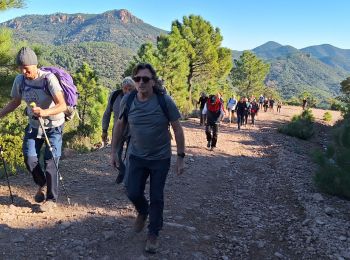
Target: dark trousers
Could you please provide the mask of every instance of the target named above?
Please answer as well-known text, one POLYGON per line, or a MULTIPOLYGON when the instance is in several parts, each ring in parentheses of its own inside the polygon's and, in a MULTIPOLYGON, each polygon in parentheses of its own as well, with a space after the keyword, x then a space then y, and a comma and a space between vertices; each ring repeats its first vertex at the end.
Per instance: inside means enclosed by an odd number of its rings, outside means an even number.
POLYGON ((251 120, 253 126, 254 124, 255 126, 255 119, 256 113, 251 113, 251 118, 252 122, 251 120))
POLYGON ((54 162, 53 155, 57 163, 57 165, 61 154, 62 142, 62 137, 63 126, 47 129, 45 130, 52 148, 52 154, 47 145, 45 146, 44 159, 44 172, 39 162, 41 148, 45 142, 44 136, 42 135, 38 137, 38 131, 39 129, 28 126, 26 127, 25 132, 22 150, 23 148, 24 159, 26 167, 33 177, 34 181, 38 186, 42 187, 47 185, 47 199, 52 199, 57 200, 58 194, 58 176, 56 167, 54 162))
POLYGON ((218 136, 218 124, 210 124, 208 123, 205 130, 207 141, 211 143, 211 147, 216 147, 217 140, 218 136))
POLYGON ((170 159, 156 160, 147 160, 131 155, 129 157, 129 167, 127 168, 128 174, 127 193, 128 197, 134 205, 138 213, 145 216, 149 215, 149 224, 148 229, 150 234, 158 236, 163 224, 164 193, 164 188, 167 176, 170 166, 170 159), (144 193, 146 182, 150 175, 150 205, 148 202, 144 193))
POLYGON ((242 113, 238 113, 237 111, 237 122, 239 130, 240 128, 243 124, 244 118, 244 112, 242 113))

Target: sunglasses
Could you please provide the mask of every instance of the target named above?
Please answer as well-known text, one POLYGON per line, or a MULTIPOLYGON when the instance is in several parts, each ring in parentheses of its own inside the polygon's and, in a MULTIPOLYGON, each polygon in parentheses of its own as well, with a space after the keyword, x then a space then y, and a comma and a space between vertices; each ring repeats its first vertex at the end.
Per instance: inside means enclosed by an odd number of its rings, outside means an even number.
POLYGON ((153 78, 151 78, 144 76, 145 77, 136 76, 138 77, 133 77, 133 80, 136 82, 140 82, 142 78, 143 83, 147 83, 153 78))

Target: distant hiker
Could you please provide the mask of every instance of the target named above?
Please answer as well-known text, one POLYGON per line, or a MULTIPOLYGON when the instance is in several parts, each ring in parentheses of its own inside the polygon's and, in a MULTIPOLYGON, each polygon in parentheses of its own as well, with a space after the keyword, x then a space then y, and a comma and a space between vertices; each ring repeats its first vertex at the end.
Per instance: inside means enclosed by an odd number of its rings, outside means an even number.
POLYGON ((269 107, 270 113, 272 111, 273 113, 274 109, 274 103, 275 103, 274 99, 270 98, 269 101, 269 107))
POLYGON ((251 111, 251 107, 250 100, 249 98, 245 98, 245 102, 246 106, 244 113, 244 122, 245 126, 246 126, 248 122, 248 118, 250 115, 251 111))
POLYGON ((207 147, 213 151, 216 147, 217 141, 218 136, 219 124, 224 115, 223 106, 223 105, 219 97, 214 95, 210 95, 205 105, 203 110, 203 114, 206 114, 207 120, 205 132, 206 134, 207 143, 207 147))
POLYGON ((206 120, 206 115, 204 114, 202 114, 202 112, 206 102, 207 102, 208 98, 204 92, 202 92, 200 97, 197 103, 198 104, 200 105, 200 125, 204 125, 206 120))
POLYGON ((11 92, 12 99, 0 112, 0 118, 15 110, 21 103, 21 99, 27 103, 26 113, 29 119, 29 123, 25 129, 23 140, 23 150, 24 160, 26 167, 33 177, 35 183, 40 187, 34 197, 36 203, 44 202, 40 207, 41 211, 47 211, 56 206, 56 202, 58 198, 58 178, 55 163, 52 154, 58 162, 61 155, 62 143, 62 135, 65 118, 64 112, 67 108, 63 91, 58 80, 54 74, 42 71, 37 67, 38 63, 37 57, 34 51, 28 47, 21 48, 16 57, 16 62, 21 74, 16 76, 11 92), (45 130, 53 150, 50 152, 49 147, 45 145, 44 162, 44 166, 40 165, 39 159, 41 147, 45 143, 44 134, 38 122, 38 117, 42 118, 45 130), (30 104, 35 101, 36 107, 31 108, 30 104), (46 195, 44 192, 45 185, 47 188, 46 195))
MULTIPOLYGON (((102 140, 104 144, 108 144, 108 131, 111 115, 113 111, 113 115, 114 113, 113 122, 113 127, 115 126, 119 116, 120 108, 120 103, 122 99, 125 94, 130 92, 135 89, 135 83, 131 77, 127 77, 123 79, 121 85, 121 89, 116 90, 112 92, 108 100, 107 106, 102 119, 102 140)), ((128 137, 127 129, 126 127, 126 131, 123 135, 123 139, 120 143, 120 147, 118 147, 117 157, 119 161, 118 176, 115 182, 118 184, 122 182, 124 178, 125 174, 125 165, 122 159, 123 147, 128 137)))
POLYGON ((263 95, 260 95, 259 100, 259 109, 262 109, 263 107, 264 101, 265 99, 263 95))
POLYGON ((255 99, 251 102, 250 107, 251 107, 250 109, 250 113, 252 125, 255 125, 255 117, 257 114, 259 110, 259 105, 256 101, 255 99))
POLYGON ((277 112, 280 113, 281 111, 282 103, 283 102, 279 100, 277 103, 277 112))
POLYGON ((163 224, 164 188, 168 172, 170 167, 171 154, 171 139, 169 131, 169 123, 174 131, 175 139, 177 146, 177 152, 176 171, 178 175, 184 173, 184 159, 185 155, 184 150, 184 134, 179 121, 181 115, 174 102, 168 95, 163 93, 155 86, 157 79, 156 70, 149 64, 145 64, 141 63, 136 66, 133 72, 133 79, 136 84, 136 90, 128 94, 122 99, 120 109, 120 116, 113 131, 111 160, 113 166, 119 166, 119 162, 115 157, 118 148, 127 124, 129 124, 129 132, 130 136, 129 149, 129 165, 127 168, 128 179, 126 188, 128 197, 134 205, 138 213, 134 226, 135 232, 141 232, 146 222, 147 217, 149 217, 148 233, 145 250, 151 253, 155 253, 158 248, 158 236, 163 224), (147 178, 150 177, 150 205, 144 194, 147 178))
POLYGON ((302 109, 305 110, 307 108, 308 104, 307 100, 308 99, 304 98, 302 104, 302 109))
POLYGON ((238 130, 240 130, 241 126, 242 126, 246 109, 246 106, 245 97, 241 97, 236 107, 237 117, 238 130))
POLYGON ((264 108, 264 112, 267 112, 267 110, 269 106, 269 100, 270 99, 266 98, 265 97, 263 106, 264 108))
POLYGON ((234 113, 237 103, 237 101, 233 95, 231 98, 230 97, 227 103, 228 117, 229 124, 231 124, 232 120, 232 117, 234 117, 234 113))

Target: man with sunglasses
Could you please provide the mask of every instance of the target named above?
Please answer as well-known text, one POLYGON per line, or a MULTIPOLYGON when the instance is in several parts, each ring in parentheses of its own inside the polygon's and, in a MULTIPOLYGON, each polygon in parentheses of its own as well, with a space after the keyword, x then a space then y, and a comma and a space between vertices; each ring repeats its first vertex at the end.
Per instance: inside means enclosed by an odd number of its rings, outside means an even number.
POLYGON ((169 131, 169 122, 174 131, 177 148, 177 152, 176 171, 178 175, 184 173, 184 159, 185 155, 184 150, 184 134, 181 126, 179 120, 181 116, 173 100, 168 95, 159 93, 157 85, 158 80, 154 68, 149 64, 140 64, 135 67, 133 74, 133 79, 136 83, 136 87, 137 93, 134 92, 134 97, 128 108, 128 99, 133 93, 127 94, 121 102, 120 112, 120 116, 113 131, 111 160, 113 165, 117 166, 118 162, 115 158, 116 148, 121 140, 122 134, 127 123, 129 124, 130 142, 128 155, 129 161, 129 165, 127 169, 128 180, 127 185, 127 195, 134 205, 138 213, 134 227, 135 232, 141 232, 145 224, 147 218, 149 215, 148 235, 145 250, 151 253, 156 253, 158 246, 158 236, 163 224, 164 190, 167 175, 170 167, 171 151, 171 139, 169 131), (150 204, 146 198, 144 192, 148 177, 150 177, 150 204), (160 103, 161 99, 165 100, 166 109, 168 115, 166 115, 160 103))

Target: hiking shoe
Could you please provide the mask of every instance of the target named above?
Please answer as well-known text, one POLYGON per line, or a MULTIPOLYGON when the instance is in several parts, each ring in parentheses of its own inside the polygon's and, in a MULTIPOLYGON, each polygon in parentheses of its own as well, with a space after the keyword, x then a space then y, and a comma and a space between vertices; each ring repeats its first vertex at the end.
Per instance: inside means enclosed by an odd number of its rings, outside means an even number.
POLYGON ((116 180, 116 183, 119 184, 123 182, 124 176, 125 174, 121 172, 119 172, 116 180))
POLYGON ((38 191, 37 192, 34 197, 35 202, 40 203, 44 201, 45 199, 44 187, 39 187, 38 191))
POLYGON ((211 143, 212 142, 208 141, 207 146, 207 148, 210 148, 211 147, 211 143))
POLYGON ((159 247, 159 244, 158 239, 156 235, 148 235, 147 237, 145 249, 146 252, 154 254, 155 253, 156 253, 159 247))
POLYGON ((145 225, 147 217, 147 215, 138 214, 138 215, 135 221, 134 226, 134 231, 137 233, 141 232, 143 229, 145 225))
POLYGON ((47 200, 41 205, 40 206, 40 211, 42 212, 46 212, 51 211, 55 208, 57 207, 56 201, 52 200, 47 200))

